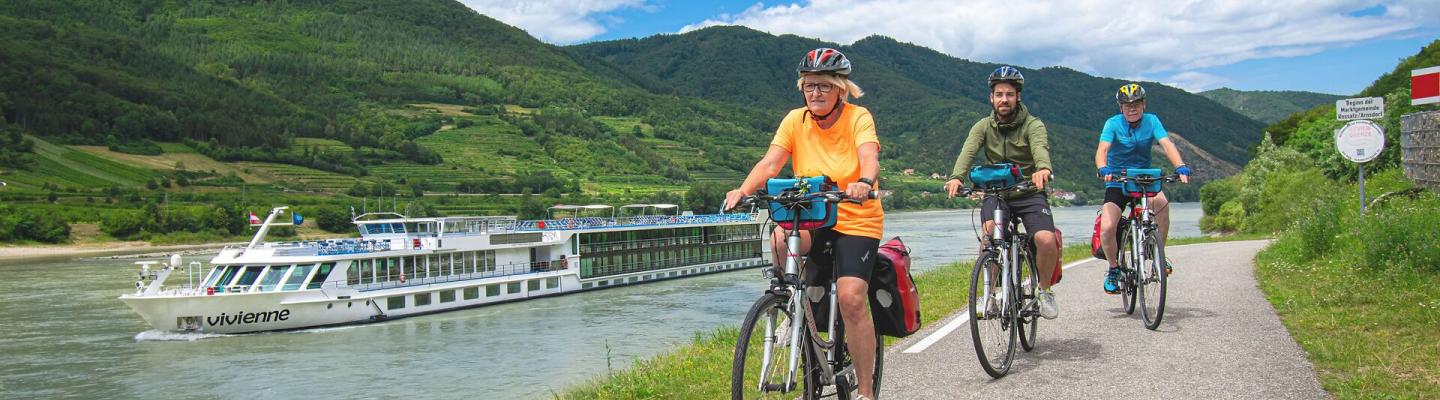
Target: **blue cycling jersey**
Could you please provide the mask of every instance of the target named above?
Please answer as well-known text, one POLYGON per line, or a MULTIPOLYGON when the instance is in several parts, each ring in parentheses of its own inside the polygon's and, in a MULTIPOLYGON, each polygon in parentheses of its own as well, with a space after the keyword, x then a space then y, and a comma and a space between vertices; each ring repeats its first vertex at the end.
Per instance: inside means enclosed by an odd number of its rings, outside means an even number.
MULTIPOLYGON (((1151 164, 1151 148, 1160 139, 1166 138, 1167 134, 1158 117, 1149 113, 1144 113, 1141 118, 1137 127, 1132 129, 1122 114, 1118 114, 1108 119, 1102 130, 1100 141, 1111 143, 1106 158, 1107 165, 1115 169, 1132 168, 1149 168, 1151 164)), ((1105 187, 1122 187, 1119 182, 1108 182, 1105 187)))

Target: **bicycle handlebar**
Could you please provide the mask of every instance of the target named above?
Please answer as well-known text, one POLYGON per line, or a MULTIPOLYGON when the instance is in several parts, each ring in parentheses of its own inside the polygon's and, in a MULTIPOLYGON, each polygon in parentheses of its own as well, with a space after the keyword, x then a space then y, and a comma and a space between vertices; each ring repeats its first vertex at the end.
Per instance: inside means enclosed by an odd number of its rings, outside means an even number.
POLYGON ((1116 182, 1120 182, 1131 181, 1142 184, 1146 184, 1163 181, 1164 182, 1175 182, 1179 181, 1180 174, 1174 174, 1174 173, 1157 177, 1132 177, 1124 175, 1124 169, 1120 175, 1113 175, 1112 179, 1116 182))
POLYGON ((997 189, 984 189, 967 187, 959 189, 955 195, 965 197, 976 193, 985 194, 989 193, 996 194, 1027 190, 1034 188, 1034 182, 1026 180, 1019 182, 1014 185, 997 189))
POLYGON ((826 203, 837 203, 843 201, 862 204, 866 201, 879 198, 879 191, 870 190, 866 200, 857 200, 852 198, 843 191, 825 191, 812 193, 784 192, 778 195, 760 194, 751 195, 742 197, 737 203, 726 211, 747 206, 752 206, 761 201, 771 201, 780 202, 784 208, 796 208, 801 205, 817 198, 823 198, 826 203))

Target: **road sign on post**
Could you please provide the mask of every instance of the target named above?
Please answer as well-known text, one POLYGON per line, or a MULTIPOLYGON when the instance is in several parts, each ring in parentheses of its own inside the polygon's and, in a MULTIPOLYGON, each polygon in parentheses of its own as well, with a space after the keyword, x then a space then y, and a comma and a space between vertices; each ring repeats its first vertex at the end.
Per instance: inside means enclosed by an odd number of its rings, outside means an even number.
POLYGON ((1336 132, 1335 139, 1336 148, 1344 158, 1357 163, 1360 205, 1362 216, 1365 210, 1365 185, 1363 164, 1376 158, 1384 148, 1385 140, 1383 128, 1369 120, 1356 120, 1348 123, 1336 132))
POLYGON ((1367 97, 1359 98, 1343 99, 1336 101, 1336 105, 1337 119, 1343 121, 1365 119, 1378 119, 1384 117, 1384 99, 1380 97, 1367 97))
POLYGON ((1412 105, 1416 105, 1440 103, 1440 67, 1432 67, 1412 70, 1411 85, 1411 91, 1412 105))

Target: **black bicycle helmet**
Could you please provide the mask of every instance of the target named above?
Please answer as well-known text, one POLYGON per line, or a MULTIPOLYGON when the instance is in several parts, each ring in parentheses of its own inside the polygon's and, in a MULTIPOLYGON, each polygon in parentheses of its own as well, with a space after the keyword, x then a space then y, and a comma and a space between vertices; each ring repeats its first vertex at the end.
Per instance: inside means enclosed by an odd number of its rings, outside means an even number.
POLYGON ((1117 102, 1122 104, 1131 103, 1142 101, 1145 99, 1145 90, 1139 85, 1134 83, 1130 83, 1120 87, 1117 91, 1115 96, 1117 102))
POLYGON ((797 73, 801 74, 810 73, 824 73, 847 76, 851 73, 851 64, 847 57, 839 51, 832 48, 817 48, 807 53, 797 67, 797 73))
POLYGON ((1015 85, 1017 91, 1021 91, 1024 83, 1024 78, 1022 73, 1016 68, 1007 65, 996 68, 988 77, 988 81, 989 87, 993 89, 994 85, 999 82, 1010 82, 1015 85))

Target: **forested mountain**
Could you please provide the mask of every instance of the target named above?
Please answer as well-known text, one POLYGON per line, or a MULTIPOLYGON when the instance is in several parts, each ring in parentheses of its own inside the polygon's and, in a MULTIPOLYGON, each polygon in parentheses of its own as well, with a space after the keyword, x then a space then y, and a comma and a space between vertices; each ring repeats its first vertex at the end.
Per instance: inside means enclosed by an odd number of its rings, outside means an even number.
MULTIPOLYGON (((438 149, 419 139, 448 128, 476 125, 517 132, 541 152, 522 156, 515 148, 503 159, 539 164, 532 170, 551 170, 565 178, 591 174, 663 174, 668 181, 689 182, 689 171, 734 171, 747 156, 731 156, 754 146, 744 137, 763 131, 746 109, 653 93, 617 68, 594 65, 596 60, 575 57, 453 1, 385 1, 377 0, 264 2, 60 1, 21 1, 0 2, 0 116, 28 133, 68 144, 107 144, 115 150, 153 154, 161 151, 153 142, 191 141, 189 146, 217 159, 278 161, 357 175, 399 160, 421 165, 438 165, 452 148, 438 149), (715 141, 700 136, 672 146, 703 155, 694 164, 674 163, 670 157, 648 157, 656 144, 618 141, 615 127, 626 124, 676 140, 691 133, 715 136, 715 141), (435 116, 406 109, 413 102, 464 106, 473 112, 435 116), (337 139, 344 146, 298 150, 295 138, 337 139), (601 123, 599 116, 631 118, 617 123, 601 123)), ((495 175, 492 168, 457 159, 474 175, 495 175)), ((528 172, 524 167, 502 171, 502 180, 528 172)), ((464 138, 446 138, 447 145, 464 138)))
POLYGON ((1228 88, 1221 88, 1197 93, 1253 119, 1266 123, 1275 123, 1294 113, 1304 111, 1316 106, 1324 104, 1332 104, 1345 96, 1299 91, 1241 91, 1228 88))
MULTIPOLYGON (((967 129, 979 117, 989 112, 984 79, 998 64, 980 63, 954 58, 924 47, 873 35, 848 47, 790 35, 775 36, 742 27, 709 27, 684 34, 592 43, 568 47, 571 52, 599 57, 638 75, 653 77, 669 85, 674 92, 734 104, 753 104, 767 109, 778 119, 782 112, 801 104, 793 88, 794 66, 803 52, 819 46, 835 47, 846 53, 855 65, 854 79, 868 94, 855 102, 874 110, 890 166, 928 171, 948 171, 967 129)), ((1032 112, 1042 118, 1050 129, 1059 179, 1091 183, 1094 142, 1103 120, 1117 112, 1112 92, 1125 81, 1090 76, 1067 68, 1053 67, 1023 70, 1027 78, 1023 99, 1032 112)), ((1167 127, 1227 163, 1242 164, 1248 159, 1248 148, 1257 142, 1261 124, 1207 99, 1167 86, 1146 82, 1152 111, 1162 117, 1167 127)))
MULTIPOLYGON (((739 27, 713 27, 689 33, 557 48, 449 0, 235 1, 191 1, 13 0, 0 4, 0 133, 15 146, 0 155, 0 175, 7 168, 63 167, 82 159, 74 174, 23 173, 6 178, 23 188, 63 190, 164 181, 182 176, 190 181, 274 183, 300 189, 382 195, 408 185, 408 192, 502 192, 620 194, 631 198, 656 192, 693 190, 699 181, 733 185, 759 158, 783 112, 800 104, 792 85, 794 63, 805 50, 831 44, 791 35, 775 36, 739 27), (105 163, 134 161, 90 147, 79 153, 57 146, 102 145, 119 152, 169 158, 148 160, 168 167, 127 177, 84 176, 105 163), (185 170, 180 162, 246 161, 243 166, 185 170), (173 152, 198 152, 208 159, 168 155, 173 152), (340 173, 277 167, 276 162, 340 173), (31 146, 24 134, 44 140, 31 146)), ((913 168, 922 176, 948 172, 967 129, 989 110, 982 79, 997 65, 967 61, 883 37, 871 37, 841 48, 856 61, 856 79, 870 95, 856 102, 874 110, 886 144, 882 154, 887 175, 913 168)), ((1025 103, 1049 125, 1061 186, 1095 192, 1091 162, 1096 133, 1105 118, 1116 112, 1110 93, 1123 82, 1055 67, 1027 71, 1025 103)), ((1245 162, 1260 125, 1209 100, 1157 84, 1149 84, 1153 111, 1164 117, 1167 127, 1212 156, 1193 159, 1201 174, 1219 174, 1245 162)), ((935 184, 915 181, 915 198, 935 184)))

